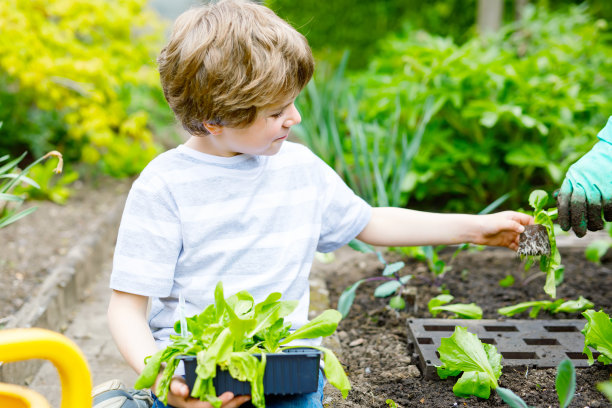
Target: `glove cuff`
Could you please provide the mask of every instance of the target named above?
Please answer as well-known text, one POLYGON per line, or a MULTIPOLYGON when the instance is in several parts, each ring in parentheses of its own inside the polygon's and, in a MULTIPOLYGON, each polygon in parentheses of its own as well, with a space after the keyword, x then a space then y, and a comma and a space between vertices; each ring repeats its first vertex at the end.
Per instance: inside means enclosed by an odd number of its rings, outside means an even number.
POLYGON ((608 119, 607 123, 603 129, 599 132, 597 136, 600 140, 608 143, 612 145, 612 116, 608 119))

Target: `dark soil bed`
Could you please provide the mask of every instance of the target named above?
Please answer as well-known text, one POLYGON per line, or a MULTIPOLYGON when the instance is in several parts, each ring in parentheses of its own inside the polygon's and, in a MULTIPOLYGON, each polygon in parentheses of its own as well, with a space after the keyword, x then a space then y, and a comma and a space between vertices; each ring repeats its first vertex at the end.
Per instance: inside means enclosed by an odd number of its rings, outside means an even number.
MULTIPOLYGON (((353 388, 345 402, 333 395, 327 400, 333 407, 388 407, 386 400, 391 399, 401 407, 489 407, 506 406, 494 392, 488 400, 472 397, 465 399, 454 396, 452 389, 455 380, 428 380, 423 378, 414 346, 408 334, 406 322, 409 317, 432 318, 427 309, 427 302, 441 291, 428 281, 430 277, 424 264, 409 259, 402 259, 408 264, 401 274, 410 273, 416 276, 412 281, 417 289, 416 305, 408 305, 405 311, 398 312, 389 308, 385 299, 374 298, 373 292, 379 282, 369 282, 360 286, 350 315, 339 324, 338 335, 341 345, 341 358, 347 369, 353 388)), ((499 319, 496 309, 525 301, 546 299, 543 289, 544 277, 537 277, 524 286, 520 282, 523 278, 522 264, 512 251, 502 249, 460 254, 453 262, 451 271, 446 274, 443 284, 455 298, 454 303, 476 303, 482 307, 484 319, 499 319), (512 288, 501 288, 497 282, 508 274, 514 275, 518 280, 512 288)), ((557 289, 557 296, 575 300, 581 295, 593 301, 597 310, 602 309, 609 315, 612 311, 612 260, 608 257, 599 265, 587 262, 582 250, 561 249, 562 262, 565 266, 565 281, 557 289)), ((558 407, 558 401, 555 389, 556 369, 512 368, 504 367, 499 385, 510 389, 523 398, 531 407, 558 407)), ((333 308, 337 305, 338 296, 348 286, 361 278, 380 275, 381 267, 375 256, 353 252, 349 261, 340 263, 341 267, 328 274, 327 282, 333 308)), ((610 379, 612 367, 597 363, 587 368, 577 368, 576 394, 570 407, 608 407, 612 406, 595 387, 596 383, 610 379)), ((538 319, 580 319, 582 315, 561 313, 554 316, 542 311, 538 319)), ((388 254, 388 261, 401 259, 397 254, 388 254)), ((527 313, 515 318, 528 319, 527 313)), ((449 253, 443 259, 451 258, 449 253)))

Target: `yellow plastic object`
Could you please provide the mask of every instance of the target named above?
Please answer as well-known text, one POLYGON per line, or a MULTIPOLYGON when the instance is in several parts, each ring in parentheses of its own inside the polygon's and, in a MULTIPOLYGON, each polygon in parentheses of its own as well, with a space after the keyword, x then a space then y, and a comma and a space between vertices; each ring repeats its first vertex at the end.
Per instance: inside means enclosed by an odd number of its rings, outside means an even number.
MULTIPOLYGON (((58 333, 48 330, 36 328, 10 329, 0 331, 0 361, 6 363, 30 359, 43 359, 50 360, 55 366, 59 374, 62 390, 61 408, 87 408, 92 406, 91 390, 92 386, 91 376, 84 356, 76 344, 66 337, 58 333)), ((0 407, 16 407, 48 408, 48 404, 42 405, 32 397, 36 393, 26 389, 24 393, 22 387, 12 386, 5 384, 1 384, 0 391, 0 407), (2 398, 13 398, 15 405, 4 404, 2 398), (17 394, 23 397, 21 406, 17 394)))
POLYGON ((50 408, 50 406, 45 398, 40 394, 25 387, 9 384, 0 383, 0 407, 5 408, 50 408))

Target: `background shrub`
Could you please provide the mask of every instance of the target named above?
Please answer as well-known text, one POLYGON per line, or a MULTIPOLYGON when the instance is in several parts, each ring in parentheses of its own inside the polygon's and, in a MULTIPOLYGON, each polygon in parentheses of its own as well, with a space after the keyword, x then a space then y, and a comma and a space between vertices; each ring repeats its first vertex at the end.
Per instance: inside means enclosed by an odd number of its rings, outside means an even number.
MULTIPOLYGON (((506 204, 510 208, 519 208, 532 189, 541 188, 551 191, 559 186, 567 167, 595 143, 595 135, 604 125, 612 110, 610 91, 612 83, 612 49, 602 33, 606 28, 605 22, 593 20, 584 7, 573 7, 569 12, 551 13, 530 8, 524 21, 508 25, 496 36, 486 39, 474 38, 459 46, 449 38, 442 38, 419 31, 407 30, 386 40, 367 70, 350 77, 352 92, 359 104, 359 109, 364 121, 382 123, 399 112, 400 133, 413 134, 419 121, 427 98, 434 97, 433 115, 402 187, 408 194, 405 205, 430 209, 477 212, 506 192, 513 193, 506 204)), ((340 122, 346 115, 347 109, 340 106, 336 115, 340 122)), ((347 154, 351 154, 349 138, 342 145, 347 154)), ((302 105, 310 102, 300 99, 302 105)))
POLYGON ((15 155, 27 150, 36 156, 52 148, 62 151, 68 163, 82 162, 94 165, 101 171, 118 177, 136 174, 160 150, 151 133, 151 112, 171 124, 172 116, 163 99, 155 66, 155 58, 162 46, 164 25, 159 18, 145 8, 145 0, 111 0, 96 2, 84 0, 30 1, 4 0, 0 9, 0 24, 2 31, 0 38, 0 120, 4 125, 0 130, 0 152, 15 155))

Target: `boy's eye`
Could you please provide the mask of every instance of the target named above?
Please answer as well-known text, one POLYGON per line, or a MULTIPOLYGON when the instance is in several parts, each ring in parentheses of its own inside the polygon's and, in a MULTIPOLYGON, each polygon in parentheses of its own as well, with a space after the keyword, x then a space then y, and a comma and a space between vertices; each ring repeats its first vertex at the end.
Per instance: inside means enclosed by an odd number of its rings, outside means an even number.
POLYGON ((281 116, 283 112, 284 111, 280 111, 280 112, 272 114, 271 116, 275 118, 277 118, 281 116))

